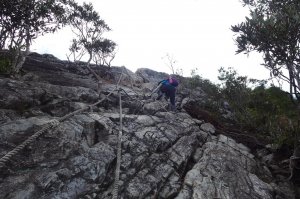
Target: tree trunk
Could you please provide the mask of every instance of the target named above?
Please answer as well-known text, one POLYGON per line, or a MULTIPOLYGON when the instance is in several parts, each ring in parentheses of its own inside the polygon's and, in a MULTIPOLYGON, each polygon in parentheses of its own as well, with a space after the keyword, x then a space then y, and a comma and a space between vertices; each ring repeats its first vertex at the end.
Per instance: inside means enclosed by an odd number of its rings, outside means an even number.
POLYGON ((26 59, 26 58, 30 52, 30 44, 31 36, 30 38, 29 28, 27 28, 26 31, 25 49, 24 53, 23 54, 22 50, 20 46, 17 51, 12 65, 13 69, 13 74, 18 74, 20 71, 26 59))
POLYGON ((92 54, 90 53, 89 52, 90 56, 90 57, 88 61, 86 67, 87 65, 87 67, 90 71, 96 78, 98 81, 101 81, 101 78, 94 72, 95 71, 90 68, 90 63, 92 59, 92 54))

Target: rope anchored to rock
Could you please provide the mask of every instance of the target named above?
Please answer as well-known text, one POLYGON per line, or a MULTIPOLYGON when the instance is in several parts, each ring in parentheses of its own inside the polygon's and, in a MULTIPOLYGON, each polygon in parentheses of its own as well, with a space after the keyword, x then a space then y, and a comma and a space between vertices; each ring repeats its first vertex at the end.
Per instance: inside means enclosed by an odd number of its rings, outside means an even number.
POLYGON ((19 145, 0 159, 0 168, 4 167, 7 162, 15 155, 25 148, 26 146, 30 144, 40 136, 48 130, 59 125, 60 122, 57 120, 52 120, 46 124, 38 131, 27 139, 21 144, 19 145))
POLYGON ((61 118, 52 120, 44 125, 43 125, 41 129, 32 135, 28 138, 22 143, 12 150, 10 151, 0 159, 0 169, 2 169, 10 159, 22 150, 28 145, 35 141, 36 139, 48 130, 59 125, 59 123, 77 114, 96 106, 102 102, 106 99, 111 95, 112 95, 114 91, 119 90, 119 85, 123 76, 124 68, 123 68, 122 72, 119 78, 115 89, 114 89, 102 99, 93 104, 77 110, 62 117, 61 118))
POLYGON ((122 122, 122 103, 121 94, 121 90, 118 91, 119 95, 119 99, 120 117, 120 124, 118 138, 117 158, 117 160, 115 174, 115 180, 113 192, 113 199, 117 199, 118 197, 119 180, 120 172, 121 158, 121 154, 122 136, 122 127, 123 129, 122 122))

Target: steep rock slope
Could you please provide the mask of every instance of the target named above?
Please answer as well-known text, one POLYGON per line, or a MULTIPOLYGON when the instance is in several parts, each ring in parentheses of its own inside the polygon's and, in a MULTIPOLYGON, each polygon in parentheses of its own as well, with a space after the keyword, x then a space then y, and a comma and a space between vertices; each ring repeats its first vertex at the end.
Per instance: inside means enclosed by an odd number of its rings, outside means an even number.
MULTIPOLYGON (((95 80, 82 63, 75 64, 59 60, 49 55, 32 54, 27 60, 24 67, 25 75, 19 80, 0 77, 0 155, 3 157, 50 121, 56 121, 56 125, 10 158, 0 170, 0 198, 16 199, 21 198, 112 198, 117 158, 118 136, 120 129, 119 100, 119 90, 122 96, 122 131, 122 149, 118 198, 170 198, 184 199, 193 198, 258 198, 295 198, 291 185, 284 180, 279 181, 274 179, 268 168, 264 167, 246 146, 222 134, 216 134, 215 127, 206 121, 193 118, 183 109, 177 113, 167 111, 167 102, 155 100, 149 96, 151 90, 165 74, 142 68, 135 74, 121 67, 108 68, 91 66, 101 78, 101 82, 95 80), (69 113, 84 107, 88 108, 58 123, 57 120, 69 113), (110 92, 110 96, 96 106, 87 107, 98 100, 106 97, 110 92), (120 89, 115 91, 117 82, 121 75, 120 89)), ((178 109, 189 102, 188 93, 191 93, 185 88, 180 88, 177 97, 178 109)), ((201 100, 205 95, 200 89, 193 94, 201 100)))

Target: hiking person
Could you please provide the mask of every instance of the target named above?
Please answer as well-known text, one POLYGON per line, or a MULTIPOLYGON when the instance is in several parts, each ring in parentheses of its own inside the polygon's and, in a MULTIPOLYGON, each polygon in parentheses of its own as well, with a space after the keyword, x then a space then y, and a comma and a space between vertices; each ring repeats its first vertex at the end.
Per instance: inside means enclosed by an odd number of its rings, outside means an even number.
POLYGON ((176 110, 175 101, 176 87, 178 86, 178 82, 176 78, 171 76, 170 77, 159 82, 158 81, 158 85, 161 84, 161 85, 158 91, 158 98, 157 96, 156 100, 160 100, 163 95, 165 95, 165 99, 167 100, 170 99, 170 107, 172 111, 174 111, 176 110))

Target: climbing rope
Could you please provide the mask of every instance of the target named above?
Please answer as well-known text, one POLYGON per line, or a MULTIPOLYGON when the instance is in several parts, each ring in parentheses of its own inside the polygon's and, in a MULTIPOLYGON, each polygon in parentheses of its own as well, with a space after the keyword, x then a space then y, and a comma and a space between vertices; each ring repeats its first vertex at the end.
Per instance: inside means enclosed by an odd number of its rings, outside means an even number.
MULTIPOLYGON (((35 140, 45 132, 50 129, 59 125, 59 123, 83 111, 90 109, 92 109, 92 107, 96 106, 105 100, 111 95, 112 95, 114 91, 118 91, 119 98, 120 120, 120 124, 118 137, 117 152, 117 158, 114 183, 112 195, 113 195, 112 199, 117 199, 118 197, 119 188, 120 172, 121 161, 122 149, 122 136, 123 124, 122 117, 123 119, 122 108, 122 103, 121 92, 122 90, 129 96, 126 92, 126 91, 118 87, 121 81, 123 73, 125 67, 124 67, 117 83, 116 88, 117 89, 114 89, 107 95, 102 99, 93 104, 68 114, 56 120, 52 120, 48 123, 46 124, 38 131, 31 136, 21 144, 1 158, 0 161, 0 168, 4 167, 7 162, 15 155, 35 140)), ((160 87, 160 85, 159 85, 152 91, 151 95, 157 91, 160 87)), ((133 87, 132 80, 131 82, 131 86, 133 87)), ((130 76, 127 71, 126 72, 128 76, 130 76)), ((143 101, 142 103, 141 101, 142 106, 144 105, 143 101)), ((213 136, 209 133, 208 131, 209 136, 213 136)), ((295 159, 299 159, 297 156, 295 159)), ((159 104, 162 106, 160 102, 159 104)), ((223 143, 226 144, 228 143, 223 143)))
POLYGON ((44 125, 45 126, 27 139, 21 144, 19 145, 15 148, 9 152, 4 156, 0 159, 0 168, 4 167, 7 162, 15 155, 25 148, 26 146, 30 144, 45 132, 49 129, 59 125, 59 121, 57 120, 51 120, 51 121, 44 125))
POLYGON ((121 158, 121 154, 122 136, 122 128, 123 130, 122 121, 122 103, 121 94, 121 90, 118 91, 119 95, 119 102, 120 114, 120 124, 118 138, 117 158, 117 160, 115 174, 115 180, 113 192, 113 199, 117 199, 118 195, 119 181, 120 172, 121 158))
MULTIPOLYGON (((227 146, 246 158, 254 162, 256 162, 253 158, 246 153, 246 154, 242 152, 238 149, 237 149, 226 142, 222 141, 221 141, 217 139, 218 140, 214 140, 218 143, 219 142, 227 146)), ((158 86, 154 88, 150 95, 151 97, 161 86, 161 84, 158 85, 158 86)), ((159 104, 163 110, 164 109, 167 113, 169 111, 164 107, 163 103, 159 101, 159 104)), ((122 90, 127 96, 133 100, 135 100, 137 99, 133 99, 125 90, 120 88, 120 90, 122 90)), ((208 136, 212 141, 213 139, 214 141, 213 136, 210 132, 206 132, 208 133, 208 136)), ((140 100, 137 100, 138 101, 143 104, 142 105, 143 107, 145 103, 140 100)), ((195 123, 196 124, 198 123, 193 119, 195 118, 191 118, 195 123)), ((127 74, 128 76, 128 73, 127 74)))
POLYGON ((30 144, 45 132, 50 129, 59 125, 59 123, 70 118, 71 117, 75 115, 91 108, 99 104, 109 97, 115 90, 112 91, 102 99, 93 104, 83 108, 79 109, 60 118, 56 120, 52 120, 48 123, 44 125, 43 125, 42 129, 41 129, 35 133, 27 139, 25 141, 9 152, 4 156, 0 159, 0 169, 4 167, 7 162, 14 156, 22 150, 28 145, 30 144))
POLYGON ((97 106, 99 104, 109 97, 109 96, 113 94, 113 92, 119 89, 119 85, 123 76, 124 68, 123 68, 115 89, 114 89, 102 99, 98 101, 95 103, 83 108, 79 109, 60 118, 56 120, 52 120, 44 125, 43 125, 41 129, 28 138, 22 143, 12 150, 10 151, 0 159, 0 169, 2 169, 10 159, 22 150, 28 145, 32 143, 34 141, 45 132, 50 129, 59 125, 59 123, 70 118, 71 117, 86 110, 91 109, 91 107, 97 106))
MULTIPOLYGON (((120 112, 120 129, 118 139, 117 159, 115 174, 115 179, 113 193, 113 199, 117 199, 118 195, 119 183, 120 167, 121 161, 121 153, 122 135, 122 112, 121 99, 121 95, 120 91, 123 91, 125 94, 126 95, 133 100, 139 101, 142 105, 143 107, 145 103, 140 100, 134 99, 127 93, 124 89, 120 88, 119 93, 120 112)), ((251 157, 246 154, 245 154, 234 147, 232 147, 229 143, 218 140, 216 141, 219 142, 220 142, 236 151, 247 159, 254 161, 251 157)), ((158 85, 151 93, 150 97, 151 96, 159 89, 161 85, 158 85)), ((212 134, 209 132, 207 132, 209 137, 212 139, 212 134)), ((159 104, 160 106, 168 112, 160 102, 159 104)), ((195 123, 196 125, 196 121, 194 121, 195 123)), ((194 118, 191 119, 194 120, 194 118)))

